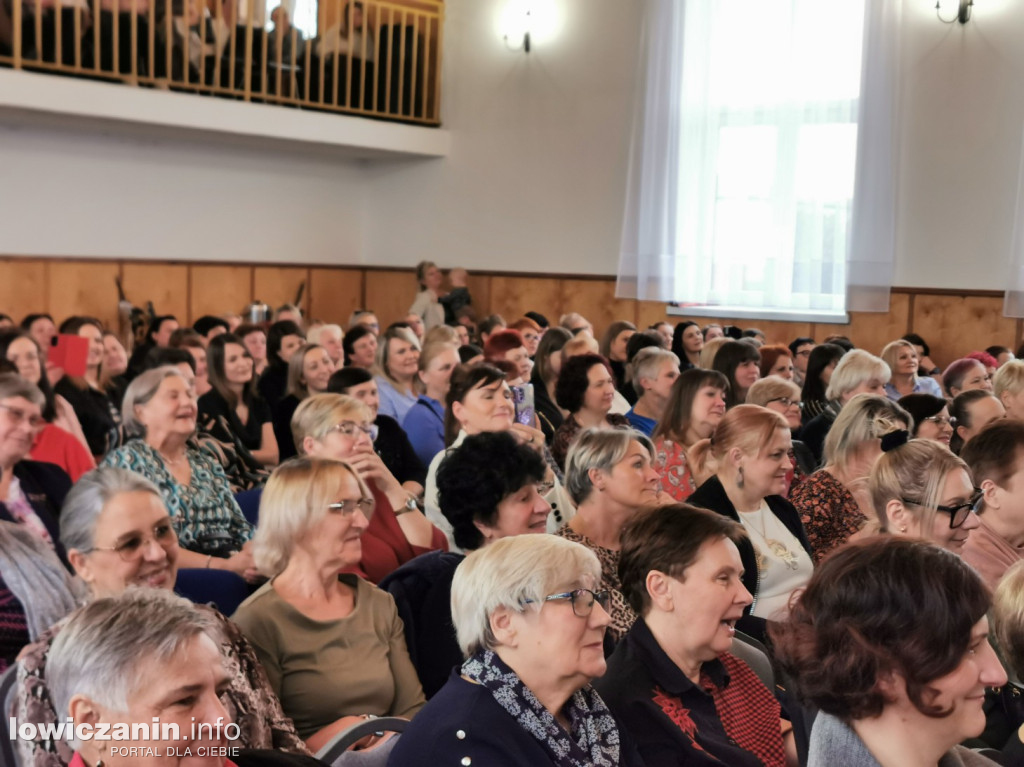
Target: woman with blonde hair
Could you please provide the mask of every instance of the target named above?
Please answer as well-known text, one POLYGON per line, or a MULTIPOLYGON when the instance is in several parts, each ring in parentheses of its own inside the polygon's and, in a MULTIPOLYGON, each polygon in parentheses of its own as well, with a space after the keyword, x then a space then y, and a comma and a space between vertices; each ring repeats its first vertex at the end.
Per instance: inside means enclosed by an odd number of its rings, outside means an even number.
POLYGON ((813 572, 812 551, 797 510, 782 495, 792 463, 789 456, 791 437, 788 423, 780 414, 759 406, 742 404, 727 412, 715 429, 711 439, 696 446, 693 452, 696 464, 711 463, 716 471, 687 501, 691 504, 709 509, 741 523, 749 539, 738 544, 744 569, 743 583, 754 599, 736 626, 756 638, 764 638, 766 621, 783 619, 788 613, 791 594, 804 585, 813 572))
POLYGON ((1024 360, 1010 360, 1001 366, 997 371, 993 379, 993 393, 1002 403, 1006 412, 1006 417, 1019 420, 1024 420, 1024 360))
POLYGON ((293 438, 300 455, 324 458, 346 462, 366 484, 375 509, 362 540, 363 552, 357 573, 375 583, 404 563, 423 553, 446 548, 444 535, 428 521, 417 505, 417 499, 394 476, 374 449, 374 440, 378 432, 370 410, 365 404, 350 396, 327 393, 313 395, 302 402, 292 419, 293 438))
POLYGON ((400 425, 405 416, 417 400, 419 391, 418 382, 416 377, 421 346, 409 328, 390 327, 381 336, 376 352, 376 380, 380 400, 378 408, 379 412, 396 420, 400 425))
POLYGON ((867 487, 870 470, 882 455, 882 442, 886 435, 908 429, 911 419, 900 406, 883 397, 865 394, 854 397, 840 412, 825 441, 825 466, 810 476, 791 494, 790 499, 799 513, 813 551, 813 558, 816 564, 832 551, 856 536, 873 513, 874 508, 867 487))
POLYGON ((793 437, 791 458, 794 466, 788 481, 785 497, 789 498, 796 487, 816 470, 818 463, 806 445, 797 439, 801 429, 801 410, 803 404, 800 399, 800 389, 794 381, 774 375, 756 381, 748 391, 746 403, 762 406, 779 413, 787 420, 793 437))
POLYGON ((975 512, 982 498, 975 488, 969 468, 961 459, 936 442, 922 439, 904 441, 907 435, 895 433, 882 443, 883 453, 871 470, 868 487, 881 531, 895 535, 922 538, 959 555, 972 530, 980 525, 975 512))
POLYGON ((361 537, 373 512, 374 500, 367 486, 352 467, 340 461, 305 457, 288 461, 273 472, 262 496, 259 528, 254 541, 254 559, 270 579, 238 608, 233 618, 253 646, 284 709, 311 750, 316 751, 347 726, 369 716, 413 717, 426 702, 406 648, 403 628, 391 596, 350 572, 362 558, 361 537))
POLYGON ((891 371, 891 379, 885 386, 886 397, 896 402, 902 397, 910 394, 923 393, 941 397, 942 393, 937 381, 930 376, 919 376, 919 356, 915 347, 910 341, 900 339, 889 343, 883 348, 881 356, 891 371))

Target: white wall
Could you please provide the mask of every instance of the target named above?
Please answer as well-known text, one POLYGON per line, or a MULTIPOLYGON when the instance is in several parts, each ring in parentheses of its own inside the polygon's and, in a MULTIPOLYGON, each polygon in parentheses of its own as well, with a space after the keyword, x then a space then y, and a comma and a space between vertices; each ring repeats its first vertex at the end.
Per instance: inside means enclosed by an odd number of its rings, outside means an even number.
MULTIPOLYGON (((453 136, 447 159, 361 163, 332 155, 260 151, 224 143, 125 137, 105 131, 19 125, 0 117, 0 253, 411 265, 423 257, 466 267, 610 274, 616 269, 642 0, 548 0, 564 14, 565 26, 557 40, 536 43, 530 55, 507 50, 494 31, 496 16, 508 0, 448 0, 442 119, 453 136)), ((1010 0, 978 0, 967 26, 939 24, 929 0, 905 0, 904 117, 896 285, 1002 289, 1012 229, 1024 110, 1024 4, 1010 0)))
POLYGON ((1015 211, 1024 204, 1016 201, 1024 110, 1024 4, 1010 0, 976 0, 971 20, 965 25, 944 25, 935 18, 934 3, 927 0, 904 0, 903 132, 896 285, 1004 290, 1015 211))

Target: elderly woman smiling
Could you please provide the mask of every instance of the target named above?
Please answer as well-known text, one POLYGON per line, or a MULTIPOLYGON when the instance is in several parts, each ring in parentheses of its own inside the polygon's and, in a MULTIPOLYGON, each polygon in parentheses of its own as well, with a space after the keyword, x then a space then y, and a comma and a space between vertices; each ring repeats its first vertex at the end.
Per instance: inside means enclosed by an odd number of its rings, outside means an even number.
POLYGON ((217 647, 223 640, 218 622, 207 612, 197 609, 188 601, 162 590, 131 590, 118 597, 101 598, 72 615, 51 647, 52 694, 58 711, 69 716, 78 725, 95 727, 146 726, 151 738, 129 741, 134 748, 118 748, 126 743, 96 737, 76 742, 77 750, 70 767, 212 767, 320 764, 315 759, 270 751, 257 754, 242 752, 229 761, 225 755, 229 747, 240 745, 230 737, 237 731, 222 700, 232 681, 217 647))
POLYGON ((785 760, 778 701, 744 662, 730 654, 736 623, 753 598, 742 582, 743 566, 736 543, 746 537, 740 525, 712 512, 685 505, 673 505, 642 512, 623 530, 620 566, 623 590, 639 618, 608 660, 608 672, 594 686, 637 743, 647 767, 667 767, 726 764, 735 767, 784 766, 785 760))
POLYGON ((164 501, 178 525, 178 535, 183 549, 182 562, 184 566, 231 570, 242 576, 256 577, 248 544, 252 531, 233 496, 224 470, 213 455, 188 444, 196 429, 197 407, 194 393, 178 369, 166 366, 144 372, 129 385, 122 407, 126 431, 136 437, 106 456, 101 465, 124 468, 146 477, 160 488, 164 501))
POLYGON ((358 566, 363 554, 360 540, 373 508, 373 495, 352 467, 339 461, 317 458, 293 458, 274 471, 262 496, 260 524, 254 541, 256 562, 272 578, 240 606, 233 617, 255 648, 275 692, 310 748, 316 750, 360 716, 414 716, 426 702, 406 648, 403 629, 391 596, 354 574, 339 574, 358 566))
POLYGON ((602 567, 600 587, 611 593, 612 620, 608 635, 617 642, 629 629, 636 617, 622 594, 618 571, 621 530, 624 524, 640 510, 667 500, 660 492, 659 478, 651 463, 653 447, 647 438, 635 431, 587 429, 582 432, 570 451, 567 463, 566 487, 577 506, 576 515, 555 534, 583 545, 595 552, 602 567))
POLYGON ((507 537, 470 554, 457 569, 452 586, 452 619, 466 660, 406 731, 390 755, 389 767, 420 767, 425 764, 486 765, 490 767, 611 767, 642 764, 632 745, 625 743, 616 722, 588 682, 606 671, 602 640, 609 621, 607 592, 599 590, 601 567, 594 554, 584 547, 551 535, 507 537))
MULTIPOLYGON (((141 476, 123 469, 104 467, 84 475, 68 495, 61 514, 61 536, 74 569, 96 599, 115 596, 132 587, 172 590, 182 555, 169 513, 156 486, 141 476)), ((222 648, 230 679, 225 700, 230 713, 241 729, 240 745, 255 748, 278 748, 305 754, 305 749, 291 722, 285 717, 250 646, 236 627, 209 607, 199 607, 200 611, 209 613, 223 635, 222 648)), ((14 713, 19 719, 43 724, 59 720, 50 689, 49 655, 52 642, 63 631, 60 623, 43 634, 21 654, 14 713)), ((66 741, 43 738, 19 742, 24 766, 52 767, 68 764, 72 754, 66 741)))

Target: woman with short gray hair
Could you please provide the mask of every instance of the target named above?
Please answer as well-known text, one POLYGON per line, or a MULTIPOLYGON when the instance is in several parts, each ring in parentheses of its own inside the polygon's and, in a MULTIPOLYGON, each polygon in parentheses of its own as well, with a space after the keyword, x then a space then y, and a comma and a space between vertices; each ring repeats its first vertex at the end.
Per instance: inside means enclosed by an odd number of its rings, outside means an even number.
POLYGON ((253 531, 235 500, 223 468, 213 454, 191 446, 189 441, 196 431, 197 406, 194 392, 179 370, 171 365, 146 371, 133 380, 124 396, 123 419, 127 432, 135 438, 108 454, 101 465, 120 467, 144 476, 156 485, 178 526, 178 535, 183 549, 182 564, 187 567, 226 569, 249 578, 256 576, 248 544, 253 531))
MULTIPOLYGON (((85 584, 92 599, 103 600, 131 590, 172 591, 184 550, 180 549, 172 520, 156 486, 141 476, 120 468, 102 467, 84 475, 68 495, 61 516, 61 538, 80 581, 85 584)), ((306 752, 291 723, 285 716, 252 649, 236 626, 208 606, 197 607, 216 625, 223 636, 222 649, 230 677, 224 701, 241 729, 241 744, 253 748, 279 748, 298 753, 306 752)), ((63 630, 63 623, 50 626, 20 655, 14 714, 19 720, 41 724, 54 723, 63 719, 63 709, 54 706, 49 659, 52 644, 63 630)), ((68 764, 73 756, 67 742, 39 732, 36 739, 19 741, 23 764, 35 767, 55 767, 68 764)), ((74 607, 69 606, 52 620, 62 617, 74 607)), ((144 650, 136 648, 140 658, 144 650)))
POLYGON ((595 553, 602 566, 601 588, 611 591, 612 622, 608 633, 615 642, 628 631, 636 617, 623 596, 618 571, 621 528, 641 509, 669 502, 667 495, 661 493, 658 474, 652 466, 653 445, 647 437, 630 429, 585 429, 571 448, 566 461, 566 489, 577 507, 576 514, 570 522, 557 531, 557 535, 585 546, 595 553))
POLYGON ((270 751, 254 754, 236 749, 249 746, 225 703, 225 693, 233 679, 219 648, 224 641, 222 626, 210 611, 196 608, 193 604, 164 590, 142 589, 98 599, 72 615, 52 644, 48 661, 53 682, 49 692, 62 721, 66 715, 77 725, 106 726, 116 732, 120 726, 132 726, 131 748, 120 748, 103 738, 72 738, 72 767, 175 766, 185 762, 210 767, 246 767, 250 765, 298 765, 321 764, 309 757, 270 751))
POLYGON ((478 764, 490 767, 628 767, 641 764, 638 754, 589 682, 606 671, 602 640, 609 622, 610 594, 600 586, 601 566, 593 552, 576 543, 543 534, 504 538, 469 554, 456 571, 452 585, 452 618, 465 661, 408 727, 390 755, 390 767, 418 767, 425 764, 478 764))

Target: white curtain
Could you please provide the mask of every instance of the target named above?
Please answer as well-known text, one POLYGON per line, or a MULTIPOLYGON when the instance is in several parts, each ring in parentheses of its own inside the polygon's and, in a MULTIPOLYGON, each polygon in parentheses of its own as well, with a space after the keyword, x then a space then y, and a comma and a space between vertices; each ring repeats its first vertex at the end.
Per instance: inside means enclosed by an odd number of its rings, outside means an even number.
POLYGON ((1023 139, 1020 159, 1015 221, 1009 261, 1008 282, 1004 302, 1004 315, 1008 317, 1024 317, 1024 141, 1023 139))
POLYGON ((862 73, 861 62, 873 30, 870 24, 884 0, 648 0, 618 281, 618 296, 678 302, 721 309, 839 319, 847 308, 848 276, 873 286, 891 280, 892 247, 881 257, 876 250, 886 239, 880 205, 853 209, 854 187, 876 189, 887 178, 894 196, 894 127, 885 123, 895 110, 860 100, 861 86, 882 87, 888 58, 862 73), (874 118, 878 137, 889 139, 884 157, 885 173, 876 171, 871 152, 858 152, 857 119, 874 118), (868 223, 872 237, 854 242, 871 256, 851 259, 851 216, 868 223))

